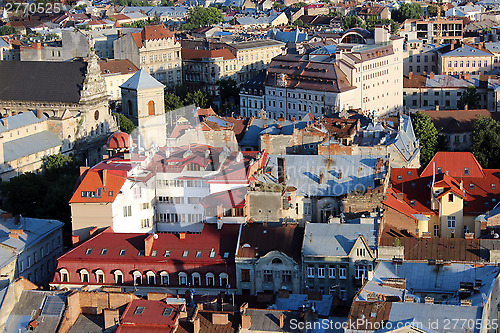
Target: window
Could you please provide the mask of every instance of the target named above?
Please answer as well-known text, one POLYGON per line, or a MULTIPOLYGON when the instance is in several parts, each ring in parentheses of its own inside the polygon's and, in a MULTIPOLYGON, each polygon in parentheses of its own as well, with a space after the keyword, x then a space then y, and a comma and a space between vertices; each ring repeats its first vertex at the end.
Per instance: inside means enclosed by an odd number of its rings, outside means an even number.
POLYGON ((133 195, 134 199, 138 199, 141 198, 142 194, 141 196, 141 188, 137 186, 133 188, 133 195))
POLYGON ((368 267, 363 265, 357 265, 355 268, 355 278, 358 279, 367 279, 368 277, 368 267))
POLYGON ((123 209, 123 215, 124 217, 128 217, 132 215, 131 206, 124 206, 123 209))
POLYGON ((450 193, 448 196, 448 200, 449 202, 453 202, 454 201, 454 197, 453 193, 450 193))
POLYGON ((120 270, 116 270, 114 273, 115 281, 116 284, 123 284, 123 274, 120 270))
POLYGON ((134 315, 142 315, 144 310, 145 310, 145 307, 141 306, 140 306, 136 307, 136 308, 134 312, 134 315))
POLYGON ((311 203, 304 203, 303 206, 304 211, 304 215, 311 215, 311 203))
POLYGON ((242 269, 240 270, 241 274, 241 282, 250 282, 250 270, 248 269, 242 269))
POLYGON ((339 270, 339 279, 346 279, 346 277, 347 269, 344 267, 340 267, 339 270))
POLYGON ((195 273, 192 274, 192 282, 193 286, 201 286, 201 276, 200 274, 195 272, 195 273))
POLYGON ((69 280, 69 272, 65 269, 61 269, 60 272, 60 278, 61 282, 68 282, 69 280))
POLYGON ((471 190, 475 189, 475 185, 472 183, 471 182, 469 186, 471 190))
POLYGON ((96 279, 97 283, 104 283, 104 272, 101 270, 97 270, 95 274, 96 274, 96 279))
POLYGON ((292 272, 287 270, 286 271, 282 271, 282 283, 291 283, 292 281, 292 272))
POLYGON ((197 258, 201 258, 202 254, 202 251, 196 251, 196 253, 195 257, 197 258))
POLYGON ((170 257, 171 251, 170 250, 166 250, 164 256, 165 257, 170 257))
POLYGON ((156 284, 156 280, 155 273, 152 271, 148 271, 146 274, 147 279, 147 283, 150 285, 154 285, 156 284))
POLYGON ((219 275, 220 285, 220 286, 225 288, 225 287, 229 288, 228 277, 227 273, 222 273, 219 275))
POLYGON ((468 176, 469 174, 469 168, 464 168, 464 175, 468 176))
POLYGON ((496 184, 491 184, 491 188, 492 190, 496 190, 496 184))
POLYGON ((179 275, 179 285, 187 285, 187 274, 183 272, 180 272, 179 275))
POLYGON ((329 278, 335 278, 335 266, 330 266, 328 270, 329 270, 329 278))
POLYGON ((126 252, 126 249, 121 249, 119 253, 119 256, 124 256, 126 252))
POLYGON ((315 271, 314 266, 310 265, 308 266, 307 267, 307 272, 308 278, 314 278, 315 276, 315 271))
POLYGON ((106 255, 108 250, 109 249, 105 248, 101 250, 101 255, 106 255))
POLYGON ((213 273, 207 273, 206 276, 206 285, 209 286, 213 287, 215 284, 215 277, 213 273))
POLYGON ((345 288, 341 288, 340 291, 340 296, 339 294, 340 299, 345 301, 346 299, 347 301, 347 292, 345 288))
POLYGON ((318 278, 324 278, 325 276, 325 269, 324 265, 319 265, 318 268, 318 278))
POLYGON ((263 274, 263 278, 264 282, 273 282, 273 274, 272 270, 264 270, 263 274))
POLYGON ((167 272, 163 271, 160 274, 160 278, 161 284, 166 285, 170 284, 169 283, 169 276, 167 272))
POLYGON ((135 285, 139 285, 142 284, 142 273, 138 271, 134 271, 133 273, 134 283, 135 285))
POLYGON ((86 269, 82 269, 81 271, 80 269, 80 274, 81 282, 86 283, 90 282, 89 281, 89 274, 87 270, 86 269))
POLYGON ((447 224, 448 228, 453 228, 451 229, 455 228, 455 216, 448 216, 447 219, 447 224))
POLYGON ((189 253, 189 251, 185 250, 187 251, 183 251, 182 257, 188 257, 189 253))
POLYGON ((434 237, 439 237, 439 225, 434 225, 433 229, 434 235, 434 237))
POLYGON ((92 252, 92 248, 88 248, 88 250, 87 248, 85 254, 88 255, 90 255, 92 252))
POLYGON ((215 250, 213 249, 212 249, 209 256, 210 258, 214 258, 216 254, 215 250))
POLYGON ((362 248, 358 249, 356 249, 356 253, 358 257, 364 257, 366 254, 366 249, 362 248))

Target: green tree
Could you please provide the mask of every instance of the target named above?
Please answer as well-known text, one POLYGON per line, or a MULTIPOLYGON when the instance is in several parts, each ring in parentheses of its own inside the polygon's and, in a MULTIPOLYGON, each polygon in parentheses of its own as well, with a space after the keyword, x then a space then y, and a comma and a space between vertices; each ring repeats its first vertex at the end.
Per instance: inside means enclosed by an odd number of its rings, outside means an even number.
POLYGON ((273 6, 274 9, 279 10, 283 9, 286 6, 275 1, 272 6, 273 6))
MULTIPOLYGON (((439 6, 434 4, 432 4, 427 7, 427 12, 430 17, 436 17, 438 14, 439 6)), ((441 11, 441 15, 444 16, 444 12, 443 9, 440 9, 441 11)))
POLYGON ((120 130, 121 131, 129 134, 133 132, 135 128, 135 126, 132 121, 122 114, 121 113, 113 112, 112 114, 119 126, 120 130))
POLYGON ((170 0, 162 0, 161 2, 161 6, 175 6, 174 1, 170 0))
POLYGON ((183 106, 183 103, 181 98, 177 95, 173 93, 165 93, 165 98, 164 96, 165 102, 165 110, 167 111, 171 111, 179 108, 183 106))
POLYGON ((420 143, 421 148, 420 161, 421 166, 424 167, 428 164, 437 151, 439 138, 438 131, 432 122, 430 117, 424 114, 419 111, 411 114, 411 118, 415 134, 420 143))
POLYGON ((64 166, 73 162, 73 158, 71 156, 60 154, 53 154, 55 155, 51 155, 44 157, 44 167, 47 171, 48 170, 56 168, 61 168, 64 166))
POLYGON ((376 25, 381 24, 389 24, 390 26, 390 32, 393 34, 397 34, 399 31, 399 25, 396 23, 391 19, 371 19, 373 18, 366 20, 366 29, 372 32, 374 31, 376 25))
POLYGON ((308 4, 304 2, 296 2, 298 3, 294 3, 293 6, 299 8, 301 8, 307 6, 308 4))
POLYGON ((355 27, 359 27, 365 29, 366 27, 365 21, 364 23, 363 20, 356 16, 345 16, 343 19, 343 27, 344 31, 355 27))
POLYGON ((207 94, 200 90, 198 90, 192 93, 191 92, 186 95, 186 99, 184 101, 185 105, 189 105, 193 104, 201 108, 208 108, 210 105, 210 99, 207 94))
POLYGON ((407 19, 415 19, 420 17, 423 16, 423 10, 420 4, 414 2, 408 3, 406 2, 401 5, 399 9, 394 9, 391 13, 391 17, 397 22, 401 23, 405 21, 407 19))
POLYGON ((224 19, 222 12, 218 9, 214 7, 210 7, 206 8, 197 6, 190 8, 187 15, 186 22, 183 26, 183 30, 191 30, 196 29, 202 27, 209 26, 217 24, 222 23, 224 19))
POLYGON ((469 110, 470 109, 477 109, 479 106, 480 97, 475 86, 469 86, 462 94, 457 104, 458 108, 463 110, 467 106, 469 110))
POLYGON ((293 21, 293 25, 299 27, 303 27, 304 25, 303 21, 301 19, 297 19, 294 23, 293 21))
POLYGON ((237 83, 234 79, 228 78, 230 79, 223 79, 219 81, 219 86, 221 99, 223 103, 227 103, 230 99, 234 99, 235 101, 239 101, 239 88, 237 83))
POLYGON ((84 10, 88 7, 87 6, 86 4, 83 4, 79 5, 73 8, 76 10, 84 10))
POLYGON ((500 122, 488 117, 478 117, 473 124, 473 131, 471 135, 472 142, 471 151, 483 168, 500 168, 500 122))

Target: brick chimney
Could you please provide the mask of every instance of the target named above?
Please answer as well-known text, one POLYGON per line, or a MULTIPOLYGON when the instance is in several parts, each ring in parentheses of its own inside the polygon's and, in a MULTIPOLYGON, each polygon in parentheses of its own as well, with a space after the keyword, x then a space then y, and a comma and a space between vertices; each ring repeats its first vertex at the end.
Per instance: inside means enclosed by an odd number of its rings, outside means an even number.
POLYGON ((92 236, 98 231, 98 227, 96 226, 94 226, 89 232, 90 236, 92 236))
POLYGON ((459 72, 458 77, 459 80, 462 79, 462 76, 459 72))
POLYGON ((8 118, 7 117, 3 119, 3 124, 6 129, 10 128, 8 126, 8 118))
POLYGON ((413 72, 410 72, 408 75, 409 79, 412 79, 413 75, 413 72))
POLYGON ((117 309, 103 309, 105 330, 111 330, 115 329, 118 325, 119 321, 119 310, 117 309))
POLYGON ((102 172, 102 183, 103 187, 106 187, 107 185, 108 170, 107 169, 103 169, 102 172))
POLYGON ((430 72, 429 78, 432 79, 436 78, 435 77, 435 76, 434 72, 430 72))
POLYGON ((72 242, 73 246, 76 246, 79 242, 79 236, 77 235, 73 235, 72 238, 72 242))
POLYGON ((153 244, 154 242, 154 234, 149 234, 146 238, 144 242, 145 242, 145 256, 149 257, 150 256, 151 256, 153 244))
POLYGON ((279 318, 279 322, 280 328, 284 328, 284 324, 285 318, 284 314, 281 314, 279 318))
POLYGON ((249 329, 251 326, 251 316, 249 315, 241 315, 241 329, 249 329))
POLYGON ((36 110, 36 115, 38 119, 41 119, 42 115, 42 111, 39 109, 36 110))
POLYGON ((468 104, 465 104, 464 109, 464 110, 468 110, 468 104))
POLYGON ((19 239, 19 234, 11 232, 9 234, 9 238, 19 239))
POLYGON ((186 232, 182 232, 180 233, 179 234, 179 239, 186 239, 186 232))

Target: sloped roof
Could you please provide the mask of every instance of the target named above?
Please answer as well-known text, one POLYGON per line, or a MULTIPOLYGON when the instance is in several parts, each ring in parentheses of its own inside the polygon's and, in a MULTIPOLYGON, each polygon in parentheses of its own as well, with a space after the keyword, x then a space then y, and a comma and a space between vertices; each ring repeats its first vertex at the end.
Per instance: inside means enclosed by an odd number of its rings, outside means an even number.
POLYGON ((142 69, 137 72, 124 83, 119 87, 122 88, 136 90, 156 88, 164 88, 165 86, 154 78, 148 73, 142 69))
POLYGON ((47 120, 46 116, 42 114, 39 119, 35 114, 36 111, 33 112, 29 111, 18 114, 0 119, 0 132, 17 129, 18 128, 31 125, 33 124, 42 122, 47 120), (8 123, 6 128, 5 123, 8 123))
POLYGON ((101 75, 112 74, 126 74, 138 72, 139 68, 133 64, 130 60, 126 59, 107 59, 104 61, 99 61, 99 65, 101 69, 101 75))
MULTIPOLYGON (((143 28, 140 33, 132 33, 132 36, 138 48, 143 47, 143 41, 148 40, 155 40, 167 38, 174 38, 172 32, 167 29, 162 25, 151 25, 143 28)), ((127 16, 131 16, 131 14, 127 16)))
POLYGON ((3 146, 4 162, 10 162, 26 156, 45 151, 51 148, 57 148, 62 145, 62 141, 52 133, 49 131, 44 131, 30 135, 4 143, 3 146))
POLYGON ((192 60, 206 58, 217 58, 221 57, 225 60, 233 59, 237 58, 229 50, 225 48, 214 50, 208 50, 192 49, 182 48, 181 53, 183 60, 192 60))
POLYGON ((33 61, 0 61, 0 100, 18 101, 59 102, 77 103, 80 99, 80 94, 85 77, 87 63, 79 61, 67 62, 33 61))
POLYGON ((484 51, 466 44, 462 44, 461 47, 442 54, 443 57, 470 57, 472 56, 477 57, 482 56, 486 56, 490 57, 493 56, 490 52, 484 51))
POLYGON ((486 177, 482 167, 471 152, 437 152, 427 166, 420 175, 420 177, 425 177, 432 176, 433 172, 433 165, 435 162, 435 168, 441 168, 443 173, 447 173, 448 175, 459 179, 463 177, 486 177), (468 175, 464 173, 464 168, 468 168, 468 175))
POLYGON ((436 128, 443 133, 464 133, 473 131, 473 122, 480 117, 486 117, 490 118, 495 116, 495 114, 485 109, 479 109, 475 110, 425 110, 420 112, 430 117, 436 128))

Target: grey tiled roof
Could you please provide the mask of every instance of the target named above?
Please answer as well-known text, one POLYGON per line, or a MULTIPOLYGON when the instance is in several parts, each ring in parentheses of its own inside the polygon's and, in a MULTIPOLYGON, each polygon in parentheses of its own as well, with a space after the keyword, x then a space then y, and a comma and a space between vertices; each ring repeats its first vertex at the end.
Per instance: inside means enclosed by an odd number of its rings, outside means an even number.
POLYGON ((5 162, 10 162, 26 156, 52 148, 56 148, 62 145, 62 141, 52 133, 48 131, 44 131, 11 141, 7 142, 3 144, 4 156, 5 162))

